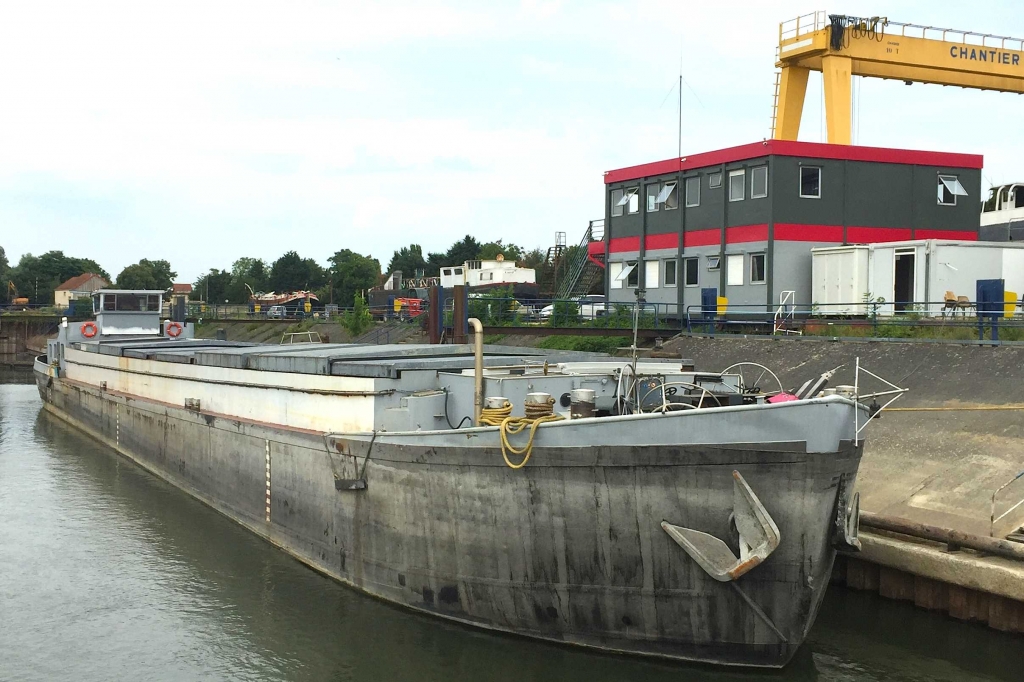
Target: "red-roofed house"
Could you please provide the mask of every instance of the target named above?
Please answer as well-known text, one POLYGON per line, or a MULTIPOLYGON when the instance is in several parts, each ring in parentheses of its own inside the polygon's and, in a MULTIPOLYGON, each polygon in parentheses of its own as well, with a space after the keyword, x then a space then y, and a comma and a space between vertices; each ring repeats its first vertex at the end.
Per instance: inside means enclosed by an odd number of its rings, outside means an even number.
POLYGON ((72 300, 82 297, 88 298, 95 291, 109 286, 108 282, 99 275, 91 273, 85 273, 76 277, 72 277, 57 287, 54 292, 55 306, 67 308, 72 300))
POLYGON ((170 300, 172 307, 178 299, 182 299, 187 302, 188 297, 193 291, 193 285, 189 283, 173 283, 171 289, 171 295, 170 300))

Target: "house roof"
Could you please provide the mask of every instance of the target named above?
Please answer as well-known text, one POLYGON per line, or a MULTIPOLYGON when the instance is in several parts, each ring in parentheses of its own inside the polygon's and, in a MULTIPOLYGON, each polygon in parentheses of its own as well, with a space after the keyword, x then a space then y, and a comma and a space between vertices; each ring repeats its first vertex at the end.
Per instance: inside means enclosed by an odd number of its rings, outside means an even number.
POLYGON ((69 279, 57 287, 56 288, 57 291, 71 291, 78 290, 88 282, 95 278, 103 282, 101 286, 106 286, 109 284, 105 279, 98 275, 93 273, 85 273, 69 279))
POLYGON ((172 285, 171 292, 174 294, 188 294, 193 292, 193 288, 192 284, 186 283, 174 283, 172 285))
POLYGON ((896 149, 777 140, 765 140, 760 142, 613 170, 607 171, 604 178, 606 184, 677 172, 774 155, 820 159, 830 159, 959 168, 982 169, 983 160, 982 155, 896 149))

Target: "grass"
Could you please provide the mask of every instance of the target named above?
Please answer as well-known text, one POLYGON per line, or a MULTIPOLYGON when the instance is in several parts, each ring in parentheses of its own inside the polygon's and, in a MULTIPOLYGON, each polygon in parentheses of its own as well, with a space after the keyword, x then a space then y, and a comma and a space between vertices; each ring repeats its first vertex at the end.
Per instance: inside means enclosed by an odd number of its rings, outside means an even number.
POLYGON ((614 354, 619 347, 627 346, 631 343, 629 337, 558 336, 552 336, 544 339, 536 346, 540 348, 588 352, 598 352, 614 354))
MULTIPOLYGON (((939 339, 950 340, 978 340, 978 329, 976 323, 948 323, 902 324, 896 321, 884 321, 875 326, 869 323, 839 323, 809 322, 805 329, 805 336, 816 336, 874 338, 939 339)), ((999 330, 999 341, 1024 341, 1024 328, 1019 322, 1001 323, 999 330)), ((985 339, 991 338, 990 328, 986 324, 985 339)))

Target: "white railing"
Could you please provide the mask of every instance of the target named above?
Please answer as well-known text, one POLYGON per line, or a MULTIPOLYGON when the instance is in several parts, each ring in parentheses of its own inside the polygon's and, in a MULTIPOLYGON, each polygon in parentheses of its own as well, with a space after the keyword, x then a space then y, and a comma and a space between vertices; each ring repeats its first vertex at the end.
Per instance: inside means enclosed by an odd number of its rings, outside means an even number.
POLYGON ((780 23, 779 28, 779 40, 780 44, 785 40, 797 38, 801 36, 824 28, 829 24, 827 14, 823 9, 812 13, 799 16, 794 19, 788 20, 780 23))

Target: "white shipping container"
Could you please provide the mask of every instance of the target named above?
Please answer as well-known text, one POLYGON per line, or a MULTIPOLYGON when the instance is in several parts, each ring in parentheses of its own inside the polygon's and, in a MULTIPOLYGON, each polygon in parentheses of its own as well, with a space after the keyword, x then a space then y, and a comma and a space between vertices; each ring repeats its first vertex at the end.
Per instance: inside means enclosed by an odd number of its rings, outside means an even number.
POLYGON ((916 240, 910 241, 812 249, 812 283, 813 301, 821 315, 867 315, 872 307, 868 305, 837 305, 867 300, 884 302, 876 311, 881 315, 889 315, 909 309, 931 315, 941 315, 944 309, 947 292, 954 297, 966 296, 972 303, 976 297, 976 282, 981 279, 1003 279, 1005 291, 1013 293, 1019 302, 1024 291, 1024 244, 941 240, 916 240))
POLYGON ((863 304, 864 294, 868 292, 867 283, 870 247, 862 245, 818 248, 812 250, 812 304, 820 315, 864 315, 867 311, 863 304))

